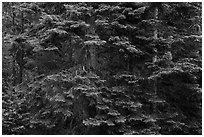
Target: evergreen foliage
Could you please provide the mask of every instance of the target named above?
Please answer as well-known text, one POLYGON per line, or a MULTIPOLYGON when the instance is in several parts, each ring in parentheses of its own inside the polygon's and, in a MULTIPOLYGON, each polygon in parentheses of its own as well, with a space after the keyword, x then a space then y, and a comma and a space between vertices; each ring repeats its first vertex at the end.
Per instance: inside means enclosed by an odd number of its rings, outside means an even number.
POLYGON ((148 135, 152 134, 159 135, 202 135, 202 38, 201 34, 202 30, 201 19, 202 3, 190 2, 175 3, 165 2, 154 3, 142 2, 131 3, 125 2, 88 2, 78 3, 60 2, 56 3, 48 2, 44 3, 26 2, 4 2, 2 17, 3 64, 2 103, 2 133, 6 135, 75 135, 98 135, 102 134, 109 135, 148 135))

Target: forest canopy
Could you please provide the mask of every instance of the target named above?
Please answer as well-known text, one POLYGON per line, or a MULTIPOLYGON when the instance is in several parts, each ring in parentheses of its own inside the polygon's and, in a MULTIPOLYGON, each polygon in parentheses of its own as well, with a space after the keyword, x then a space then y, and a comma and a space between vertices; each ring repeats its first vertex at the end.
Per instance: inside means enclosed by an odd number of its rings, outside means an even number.
POLYGON ((202 135, 202 15, 202 2, 196 2, 74 2, 2 2, 2 9, 2 132, 5 135, 130 135, 202 135))

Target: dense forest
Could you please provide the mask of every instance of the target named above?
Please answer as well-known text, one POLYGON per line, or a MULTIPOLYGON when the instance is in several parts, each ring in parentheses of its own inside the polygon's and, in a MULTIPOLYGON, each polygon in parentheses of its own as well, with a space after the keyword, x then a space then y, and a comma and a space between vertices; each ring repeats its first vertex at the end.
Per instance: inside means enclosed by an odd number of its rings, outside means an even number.
POLYGON ((2 134, 7 135, 122 135, 202 135, 202 130, 202 18, 202 3, 193 2, 71 2, 3 2, 2 7, 2 134))

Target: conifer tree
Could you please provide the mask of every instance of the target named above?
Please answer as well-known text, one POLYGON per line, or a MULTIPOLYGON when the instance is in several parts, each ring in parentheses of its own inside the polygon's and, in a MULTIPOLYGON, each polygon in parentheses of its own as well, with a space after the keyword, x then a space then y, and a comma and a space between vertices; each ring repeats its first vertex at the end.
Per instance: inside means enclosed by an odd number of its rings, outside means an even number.
POLYGON ((113 2, 41 2, 4 2, 3 7, 2 21, 3 35, 3 72, 2 111, 3 115, 2 126, 3 134, 30 135, 36 134, 47 135, 85 135, 89 134, 98 135, 102 134, 113 135, 173 135, 192 135, 202 134, 202 51, 201 22, 202 4, 197 2, 113 2))

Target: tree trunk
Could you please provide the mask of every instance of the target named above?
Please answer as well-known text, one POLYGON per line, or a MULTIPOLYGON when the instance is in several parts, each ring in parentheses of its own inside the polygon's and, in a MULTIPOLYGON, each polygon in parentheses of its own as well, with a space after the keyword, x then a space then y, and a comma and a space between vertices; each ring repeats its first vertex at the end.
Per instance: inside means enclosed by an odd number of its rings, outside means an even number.
POLYGON ((14 35, 16 30, 15 27, 15 15, 13 7, 13 2, 11 2, 12 4, 12 9, 11 7, 12 11, 12 21, 13 29, 14 35))
MULTIPOLYGON (((158 19, 158 7, 156 6, 154 10, 154 14, 153 17, 155 21, 156 19, 156 23, 158 19)), ((155 25, 153 37, 154 39, 158 39, 158 32, 157 27, 157 23, 155 25)), ((157 93, 157 78, 155 78, 153 87, 155 88, 153 89, 156 95, 157 93)), ((156 52, 153 56, 153 60, 152 58, 153 62, 153 63, 157 61, 157 49, 155 49, 155 53, 156 52)))
POLYGON ((91 66, 94 70, 96 67, 96 50, 95 46, 97 45, 92 45, 90 48, 91 62, 91 66))
POLYGON ((15 62, 15 57, 13 57, 12 66, 12 76, 13 74, 12 80, 13 78, 12 83, 14 87, 16 84, 16 75, 15 62))
MULTIPOLYGON (((20 45, 20 49, 18 50, 22 50, 19 52, 21 53, 20 57, 19 68, 20 68, 19 73, 19 83, 22 83, 23 79, 23 62, 24 54, 23 47, 23 43, 20 43, 19 47, 20 45)), ((25 32, 24 31, 24 15, 22 10, 21 12, 21 33, 25 32)))
POLYGON ((24 15, 22 10, 21 12, 21 33, 25 32, 24 31, 24 15))
POLYGON ((23 72, 24 66, 23 62, 24 54, 23 47, 23 43, 19 43, 20 48, 19 46, 19 53, 20 51, 19 55, 19 59, 18 63, 20 71, 19 69, 19 79, 18 83, 22 83, 23 79, 23 72))
POLYGON ((19 83, 22 83, 23 79, 23 66, 20 66, 19 75, 19 83))
MULTIPOLYGON (((90 62, 91 68, 96 69, 96 45, 94 44, 92 45, 91 45, 89 50, 91 58, 90 56, 90 62)), ((94 16, 91 16, 89 20, 90 27, 88 33, 92 35, 96 35, 95 29, 95 25, 94 16)))
MULTIPOLYGON (((153 35, 154 39, 158 39, 158 35, 157 24, 155 24, 154 37, 153 35)), ((158 20, 158 7, 155 7, 154 12, 154 19, 157 20, 158 20)))
MULTIPOLYGON (((155 24, 154 32, 153 37, 154 39, 158 39, 158 35, 157 24, 155 24)), ((154 20, 158 20, 158 7, 155 7, 154 11, 154 15, 153 16, 154 20)), ((157 51, 154 52, 156 52, 152 59, 152 61, 153 63, 157 61, 157 51)))

